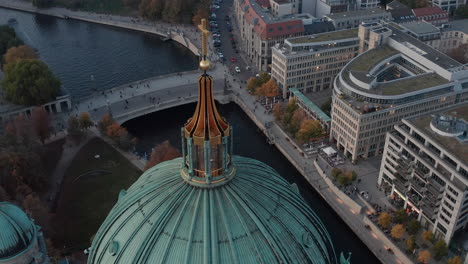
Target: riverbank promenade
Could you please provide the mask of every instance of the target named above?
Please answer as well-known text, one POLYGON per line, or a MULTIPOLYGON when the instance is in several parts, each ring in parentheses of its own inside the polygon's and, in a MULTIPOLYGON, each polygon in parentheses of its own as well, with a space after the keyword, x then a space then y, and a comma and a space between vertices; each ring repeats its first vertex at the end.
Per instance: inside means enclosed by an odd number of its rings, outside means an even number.
POLYGON ((198 56, 201 45, 200 37, 194 26, 190 25, 174 24, 162 22, 155 22, 149 21, 136 17, 102 14, 80 11, 75 11, 60 7, 42 8, 38 8, 32 5, 31 1, 25 0, 0 0, 0 7, 33 13, 48 15, 60 18, 74 19, 98 24, 139 31, 154 34, 161 36, 163 40, 171 39, 186 47, 193 53, 198 56))

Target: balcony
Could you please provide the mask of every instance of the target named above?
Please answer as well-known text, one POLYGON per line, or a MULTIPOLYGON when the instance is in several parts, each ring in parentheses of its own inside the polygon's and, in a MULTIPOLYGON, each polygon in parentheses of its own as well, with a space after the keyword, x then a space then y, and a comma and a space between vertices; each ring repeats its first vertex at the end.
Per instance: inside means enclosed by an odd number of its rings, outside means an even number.
POLYGON ((439 193, 443 193, 445 189, 444 186, 441 185, 436 181, 432 178, 429 178, 428 181, 428 187, 429 189, 432 188, 438 192, 439 193))
POLYGON ((438 211, 438 208, 430 208, 429 206, 425 205, 424 204, 421 208, 421 209, 425 215, 429 217, 431 219, 435 219, 437 215, 438 211))
POLYGON ((451 173, 442 166, 439 163, 435 168, 436 170, 447 178, 450 178, 451 174, 451 173))
POLYGON ((407 181, 406 184, 403 183, 399 181, 394 181, 394 185, 397 190, 402 194, 406 194, 407 190, 408 191, 409 184, 407 181))

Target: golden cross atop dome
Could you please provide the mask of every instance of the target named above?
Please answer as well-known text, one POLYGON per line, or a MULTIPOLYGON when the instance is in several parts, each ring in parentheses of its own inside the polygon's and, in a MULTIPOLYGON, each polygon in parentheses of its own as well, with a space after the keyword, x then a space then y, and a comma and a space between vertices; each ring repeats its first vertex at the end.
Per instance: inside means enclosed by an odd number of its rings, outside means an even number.
POLYGON ((202 33, 202 59, 200 62, 200 68, 205 71, 209 69, 210 65, 209 61, 207 59, 207 51, 208 47, 207 38, 210 34, 210 32, 207 28, 207 23, 206 19, 202 19, 201 22, 201 23, 198 27, 202 33))

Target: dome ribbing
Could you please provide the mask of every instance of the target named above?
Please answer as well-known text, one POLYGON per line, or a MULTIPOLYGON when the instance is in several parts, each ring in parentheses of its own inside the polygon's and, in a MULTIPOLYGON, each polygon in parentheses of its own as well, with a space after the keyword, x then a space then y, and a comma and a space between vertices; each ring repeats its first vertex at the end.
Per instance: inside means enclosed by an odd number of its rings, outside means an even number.
POLYGON ((226 184, 212 188, 201 188, 187 183, 181 176, 182 162, 181 158, 159 164, 147 171, 130 187, 113 208, 97 233, 93 242, 88 263, 214 263, 337 263, 330 237, 320 220, 295 190, 270 167, 256 160, 234 156, 235 176, 226 184))
POLYGON ((36 235, 36 230, 35 226, 27 215, 16 205, 6 202, 0 202, 0 262, 5 259, 7 259, 15 256, 26 250, 32 243, 36 235))

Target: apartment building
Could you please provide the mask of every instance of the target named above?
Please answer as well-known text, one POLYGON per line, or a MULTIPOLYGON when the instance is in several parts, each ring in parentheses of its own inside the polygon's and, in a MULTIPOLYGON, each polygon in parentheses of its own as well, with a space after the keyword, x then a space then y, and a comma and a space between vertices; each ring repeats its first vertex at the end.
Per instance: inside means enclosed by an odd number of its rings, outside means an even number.
POLYGON ((245 50, 249 59, 259 70, 266 71, 271 63, 271 49, 276 43, 281 43, 287 38, 304 35, 305 29, 304 25, 313 23, 316 19, 308 14, 295 14, 297 6, 291 1, 278 0, 276 1, 266 1, 244 0, 235 0, 234 4, 236 19, 239 26, 243 49, 245 50), (287 10, 290 10, 289 15, 287 10))
POLYGON ((360 24, 364 22, 379 22, 383 20, 386 21, 391 21, 391 13, 379 8, 371 8, 373 9, 351 11, 347 12, 330 14, 325 16, 325 19, 333 23, 336 30, 355 28, 359 27, 360 24))
POLYGON ((378 181, 378 185, 387 190, 391 190, 390 197, 403 202, 404 207, 418 215, 418 219, 425 228, 431 230, 437 239, 444 239, 448 244, 456 232, 465 232, 468 224, 468 104, 448 109, 433 115, 428 114, 417 118, 404 119, 402 123, 394 126, 394 131, 387 133, 384 151, 378 181))
POLYGON ((362 24, 359 29, 360 49, 363 53, 351 60, 340 72, 334 81, 334 90, 331 116, 332 120, 331 125, 330 140, 354 162, 361 158, 365 158, 377 155, 382 152, 385 144, 385 134, 393 129, 394 125, 400 123, 402 119, 424 114, 450 106, 468 102, 468 67, 459 63, 442 53, 428 46, 411 36, 401 31, 398 25, 391 23, 384 26, 377 23, 362 24))
POLYGON ((430 6, 432 7, 417 8, 412 10, 418 21, 425 21, 430 23, 436 26, 440 26, 443 24, 447 24, 449 20, 447 11, 444 10, 437 6, 430 6))
POLYGON ((398 23, 408 22, 412 21, 417 20, 417 19, 412 10, 412 9, 396 0, 393 0, 393 1, 387 4, 386 6, 386 10, 390 12, 392 17, 393 22, 398 23))
POLYGON ((345 65, 353 58, 357 55, 359 46, 358 29, 347 29, 338 31, 286 39, 283 44, 278 44, 272 48, 272 64, 271 75, 282 91, 284 98, 288 98, 290 93, 290 89, 295 88, 303 93, 308 92, 315 92, 331 88, 334 78, 345 65))

